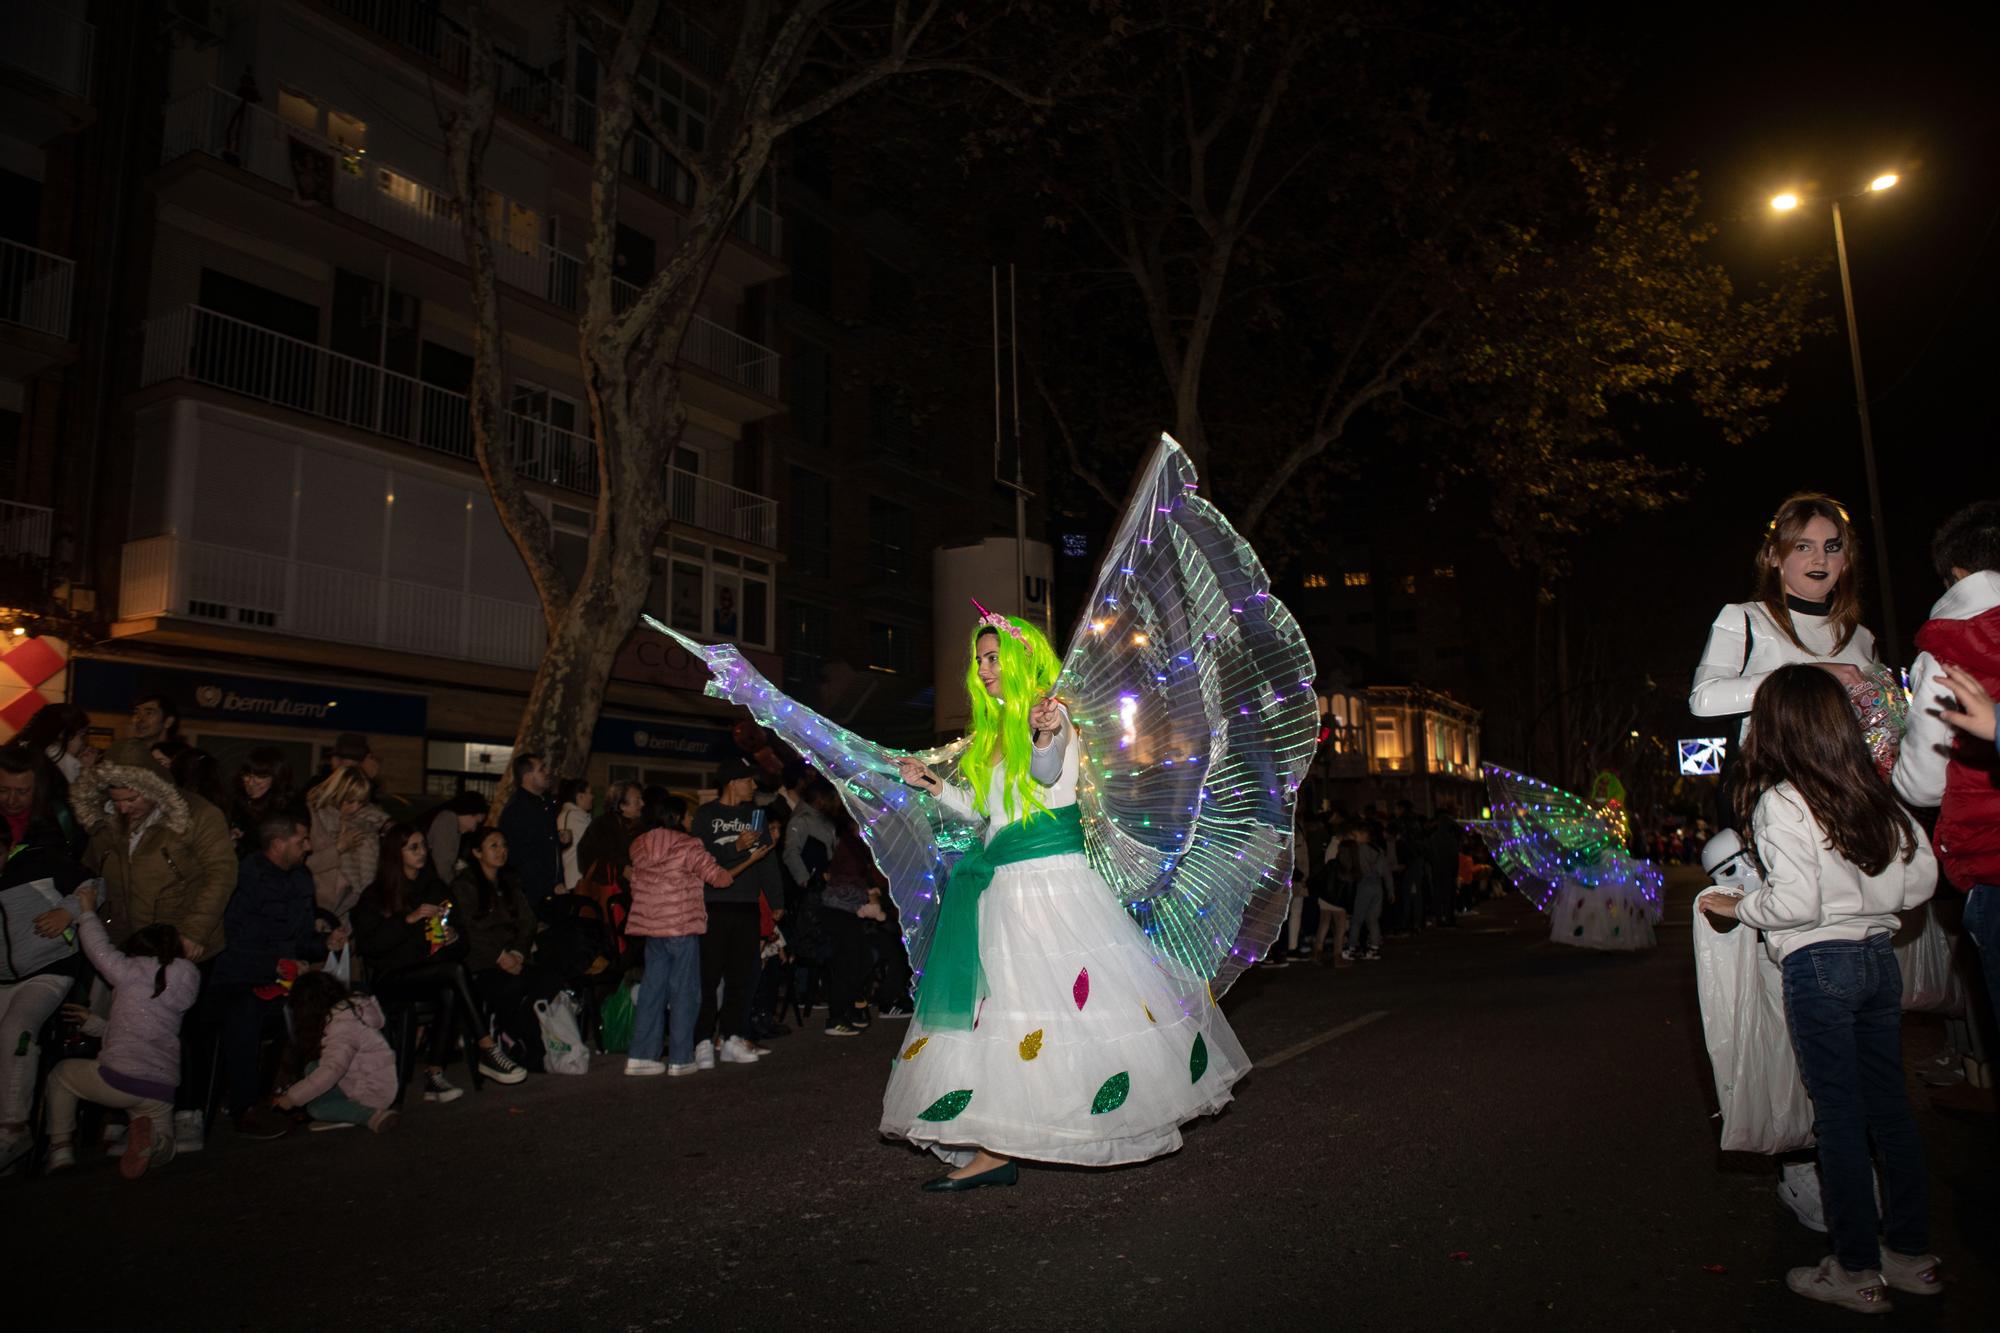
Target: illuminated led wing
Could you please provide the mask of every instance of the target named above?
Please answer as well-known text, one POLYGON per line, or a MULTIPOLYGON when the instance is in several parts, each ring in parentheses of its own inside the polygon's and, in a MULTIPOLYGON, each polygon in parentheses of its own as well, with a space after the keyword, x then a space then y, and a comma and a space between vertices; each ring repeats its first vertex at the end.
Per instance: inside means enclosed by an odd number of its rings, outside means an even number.
POLYGON ((1251 547, 1198 491, 1194 469, 1177 443, 1165 435, 1137 480, 1065 658, 1057 692, 1069 709, 1082 745, 1078 793, 1089 858, 1151 938, 1158 962, 1219 994, 1269 946, 1289 907, 1296 792, 1315 749, 1319 725, 1310 652, 1292 615, 1271 592, 1268 577, 1251 547))
POLYGON ((1602 811, 1568 791, 1490 764, 1483 766, 1490 799, 1490 819, 1471 824, 1487 842, 1497 867, 1540 911, 1547 911, 1565 879, 1591 889, 1613 884, 1636 886, 1655 922, 1661 914, 1663 876, 1651 863, 1632 857, 1602 811))
POLYGON ((772 729, 836 787, 886 880, 897 910, 913 974, 921 975, 927 956, 939 893, 951 865, 980 838, 979 826, 948 819, 933 797, 901 783, 896 758, 908 752, 928 764, 948 781, 955 777, 963 741, 935 750, 906 752, 876 745, 792 700, 759 673, 732 644, 708 645, 689 638, 648 615, 643 621, 707 663, 711 676, 706 693, 744 706, 759 723, 772 729))

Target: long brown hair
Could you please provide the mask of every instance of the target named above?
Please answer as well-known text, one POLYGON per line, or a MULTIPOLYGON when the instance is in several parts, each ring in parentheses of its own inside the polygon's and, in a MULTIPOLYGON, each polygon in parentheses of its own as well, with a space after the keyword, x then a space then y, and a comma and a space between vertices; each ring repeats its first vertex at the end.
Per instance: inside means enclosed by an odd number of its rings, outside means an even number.
POLYGON ((1743 828, 1752 829, 1752 815, 1762 794, 1782 783, 1790 783, 1805 803, 1832 850, 1870 877, 1882 873, 1895 858, 1907 862, 1915 856, 1916 840, 1911 823, 1880 776, 1865 743, 1846 689, 1827 671, 1812 664, 1792 664, 1773 671, 1757 689, 1740 765, 1736 802, 1743 828))
POLYGON ((445 891, 428 859, 418 878, 413 880, 405 875, 402 851, 411 838, 422 836, 412 824, 393 822, 384 827, 379 837, 378 869, 376 878, 364 892, 361 903, 384 917, 403 915, 424 899, 421 895, 427 891, 438 896, 432 900, 440 902, 445 891))
POLYGON ((288 1001, 292 1014, 293 1044, 290 1069, 296 1075, 302 1075, 306 1064, 320 1059, 325 1032, 334 1011, 350 999, 348 988, 337 978, 323 971, 314 970, 301 973, 291 985, 288 1001))
POLYGON ((1835 653, 1845 648, 1860 625, 1861 605, 1859 589, 1860 557, 1855 531, 1842 504, 1822 493, 1804 492, 1787 497, 1770 522, 1756 556, 1758 598, 1775 624, 1797 647, 1809 652, 1793 625, 1780 563, 1814 518, 1824 518, 1835 526, 1847 564, 1832 592, 1828 618, 1837 634, 1835 653))

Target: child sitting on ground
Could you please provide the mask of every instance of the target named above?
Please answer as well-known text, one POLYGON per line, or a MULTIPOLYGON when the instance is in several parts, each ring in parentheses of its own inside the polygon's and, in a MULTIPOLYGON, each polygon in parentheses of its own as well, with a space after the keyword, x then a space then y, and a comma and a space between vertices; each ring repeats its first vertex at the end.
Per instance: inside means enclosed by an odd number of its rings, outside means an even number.
POLYGON ((351 996, 341 980, 322 971, 308 971, 296 979, 289 994, 294 1034, 294 1065, 303 1075, 276 1099, 278 1110, 304 1109, 315 1122, 314 1130, 363 1125, 380 1134, 393 1127, 399 1116, 393 1108, 398 1085, 394 1053, 380 1033, 384 1019, 375 998, 351 996))
POLYGON ((81 944, 88 959, 114 991, 100 1055, 96 1060, 70 1059, 58 1063, 48 1077, 46 1113, 49 1143, 44 1169, 50 1173, 75 1166, 73 1140, 78 1100, 131 1111, 131 1123, 119 1161, 123 1177, 135 1180, 153 1165, 163 1164, 174 1156, 173 1102, 180 1075, 180 1030, 183 1016, 198 996, 200 977, 194 965, 185 959, 179 929, 160 922, 134 933, 121 951, 112 945, 97 911, 96 884, 86 884, 75 890, 81 944))

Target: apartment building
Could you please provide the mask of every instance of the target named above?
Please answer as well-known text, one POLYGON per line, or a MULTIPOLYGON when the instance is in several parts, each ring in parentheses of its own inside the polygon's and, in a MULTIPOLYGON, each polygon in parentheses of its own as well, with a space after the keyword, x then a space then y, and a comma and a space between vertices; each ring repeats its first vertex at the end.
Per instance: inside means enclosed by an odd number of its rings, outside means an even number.
MULTIPOLYGON (((489 783, 503 764, 545 636, 538 604, 474 464, 466 397, 473 352, 462 240, 447 190, 437 108, 462 94, 469 44, 450 7, 412 0, 222 0, 180 4, 153 40, 159 52, 131 168, 142 177, 124 280, 133 295, 116 429, 102 445, 93 576, 109 633, 74 662, 72 695, 109 726, 135 695, 161 689, 180 701, 188 733, 225 760, 254 744, 281 744, 308 771, 341 731, 369 732, 394 790, 444 792, 489 783)), ((487 170, 509 332, 507 445, 551 527, 558 566, 580 570, 596 485, 575 355, 598 59, 558 5, 512 0, 497 5, 504 87, 487 170)), ((764 290, 782 275, 783 220, 763 201, 746 209, 706 291, 683 357, 688 424, 668 477, 673 519, 658 543, 649 609, 682 629, 741 642, 781 677, 777 647, 781 531, 762 434, 784 403, 764 290)), ((695 787, 731 748, 732 711, 702 696, 696 666, 651 636, 635 635, 615 668, 590 772, 595 779, 635 776, 695 787)), ((667 155, 638 141, 626 153, 616 267, 619 294, 634 295, 671 252, 695 196, 667 155)), ((661 120, 695 140, 705 133, 714 48, 700 30, 683 24, 646 59, 641 81, 661 120)))

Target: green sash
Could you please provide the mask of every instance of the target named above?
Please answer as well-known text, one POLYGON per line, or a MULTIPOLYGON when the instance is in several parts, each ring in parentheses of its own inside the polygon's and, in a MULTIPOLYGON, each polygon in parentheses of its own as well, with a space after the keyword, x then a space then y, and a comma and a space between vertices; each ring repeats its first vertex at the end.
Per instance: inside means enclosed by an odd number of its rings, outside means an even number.
POLYGON ((978 903, 998 867, 1048 857, 1085 851, 1080 809, 1072 805, 1002 828, 986 846, 967 852, 949 872, 938 921, 917 993, 917 1022, 929 1029, 971 1029, 976 1019, 976 1004, 988 990, 978 947, 978 903))

